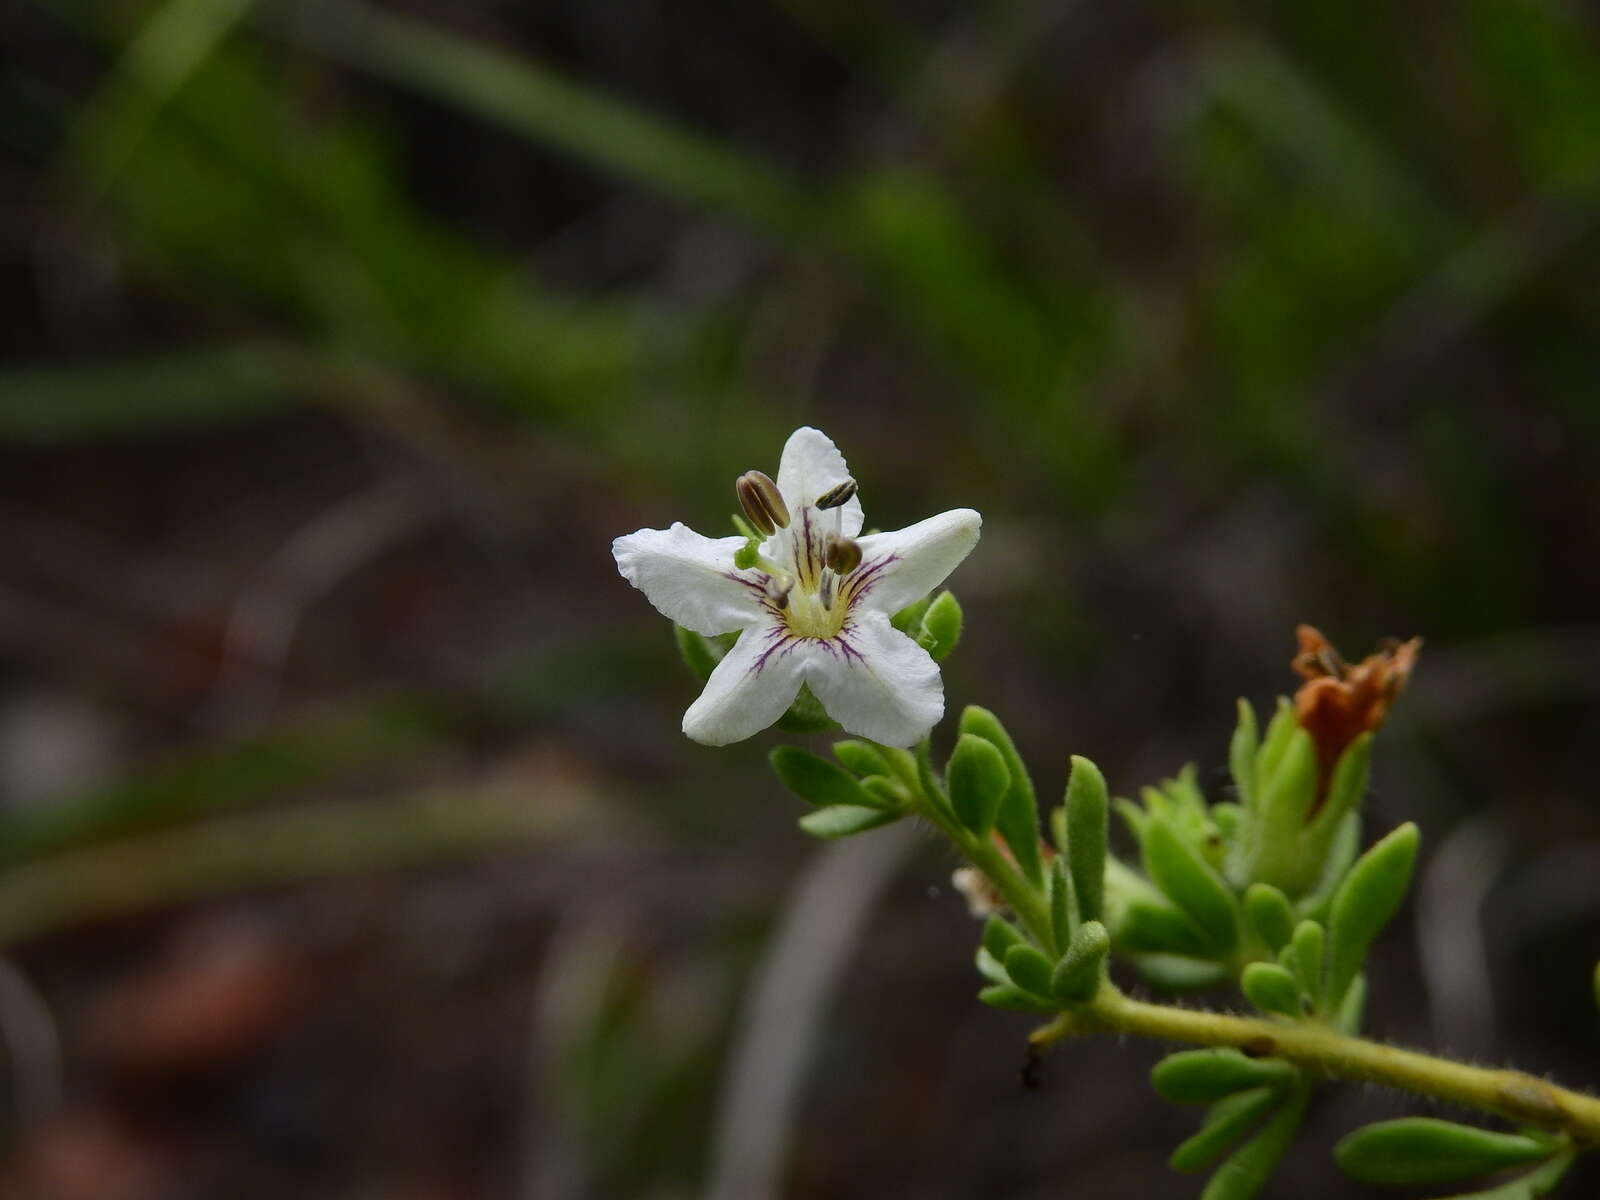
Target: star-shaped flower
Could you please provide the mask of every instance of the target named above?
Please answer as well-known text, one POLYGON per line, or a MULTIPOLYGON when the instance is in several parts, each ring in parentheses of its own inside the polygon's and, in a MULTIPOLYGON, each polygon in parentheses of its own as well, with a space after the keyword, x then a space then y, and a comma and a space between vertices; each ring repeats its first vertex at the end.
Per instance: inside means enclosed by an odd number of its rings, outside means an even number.
POLYGON ((911 746, 924 737, 944 713, 943 689, 938 667, 924 648, 891 625, 889 616, 935 589, 976 545, 982 520, 974 509, 954 509, 902 529, 859 536, 864 516, 844 459, 830 439, 814 428, 800 428, 790 436, 783 451, 776 482, 756 471, 741 477, 736 488, 746 515, 765 540, 757 550, 742 537, 707 538, 678 523, 665 530, 646 529, 615 539, 612 550, 620 571, 660 612, 686 628, 709 637, 740 630, 738 641, 712 672, 703 692, 683 717, 684 733, 703 744, 721 745, 744 739, 778 720, 806 684, 832 718, 852 733, 894 746, 911 746))

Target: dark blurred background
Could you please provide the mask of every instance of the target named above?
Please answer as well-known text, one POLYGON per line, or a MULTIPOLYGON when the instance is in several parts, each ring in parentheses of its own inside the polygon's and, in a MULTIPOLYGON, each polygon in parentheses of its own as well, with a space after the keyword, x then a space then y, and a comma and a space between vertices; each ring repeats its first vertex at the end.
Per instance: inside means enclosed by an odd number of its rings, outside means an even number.
MULTIPOLYGON (((27 0, 0 8, 0 358, 0 1194, 38 1200, 909 1197, 1192 1197, 1200 1187, 1162 1164, 1197 1120, 1148 1092, 1152 1045, 1069 1044, 1022 1086, 1024 1018, 977 1005, 970 922, 935 840, 895 828, 825 849, 792 828, 799 809, 763 768, 776 733, 710 752, 677 732, 694 692, 663 621, 614 573, 611 537, 677 519, 721 533, 740 470, 773 469, 785 434, 813 422, 841 443, 883 528, 962 504, 985 512, 984 542, 955 578, 969 632, 945 671, 950 702, 997 709, 1054 797, 1070 752, 1093 756, 1123 793, 1194 760, 1218 797, 1234 698, 1290 691, 1294 623, 1311 620, 1356 658, 1387 634, 1427 638, 1419 675, 1379 743, 1369 834, 1417 818, 1427 845, 1416 898, 1384 942, 1370 1025, 1380 1035, 1596 1084, 1600 1041, 1589 976, 1600 949, 1600 808, 1589 755, 1600 748, 1600 17, 1564 0, 1263 4, 746 0, 458 0, 27 0)), ((1407 1110, 1390 1094, 1328 1088, 1271 1195, 1351 1196, 1326 1151, 1354 1123, 1407 1110)))

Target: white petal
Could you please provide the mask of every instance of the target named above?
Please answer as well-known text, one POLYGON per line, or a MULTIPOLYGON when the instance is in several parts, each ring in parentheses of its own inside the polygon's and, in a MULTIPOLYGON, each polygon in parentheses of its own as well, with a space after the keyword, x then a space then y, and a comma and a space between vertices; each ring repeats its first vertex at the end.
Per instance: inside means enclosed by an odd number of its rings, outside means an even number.
POLYGON ((929 654, 904 634, 893 628, 886 613, 868 610, 853 614, 843 634, 831 641, 808 643, 828 653, 813 652, 807 665, 806 680, 829 715, 849 732, 890 745, 908 747, 923 739, 943 714, 944 702, 940 671, 929 654))
MULTIPOLYGON (((816 428, 802 427, 792 432, 783 449, 776 483, 793 517, 798 519, 800 507, 812 504, 827 492, 851 477, 844 457, 828 437, 816 428)), ((853 497, 838 509, 841 522, 840 532, 847 537, 856 537, 864 521, 859 497, 853 497)))
POLYGON ((715 539, 695 533, 680 522, 665 530, 645 529, 615 539, 611 547, 620 572, 631 584, 642 591, 653 606, 676 623, 704 635, 713 636, 751 625, 761 614, 762 586, 758 574, 734 570, 733 553, 745 543, 737 536, 715 539))
POLYGON ((982 516, 972 509, 956 509, 931 517, 897 531, 872 534, 861 538, 862 562, 858 570, 865 582, 856 603, 891 614, 928 594, 942 583, 978 543, 982 516))
POLYGON ((790 638, 782 625, 768 624, 747 629, 711 674, 701 695, 683 716, 683 732, 692 739, 707 745, 725 745, 748 737, 778 720, 799 693, 806 662, 805 642, 790 638))

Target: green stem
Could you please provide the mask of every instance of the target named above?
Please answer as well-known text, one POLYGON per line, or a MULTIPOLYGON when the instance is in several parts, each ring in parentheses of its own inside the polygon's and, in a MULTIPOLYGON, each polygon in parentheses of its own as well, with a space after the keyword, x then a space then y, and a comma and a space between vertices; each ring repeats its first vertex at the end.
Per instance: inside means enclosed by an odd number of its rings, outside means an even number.
POLYGON ((1112 1032, 1203 1046, 1238 1048, 1254 1056, 1283 1058, 1323 1077, 1371 1082, 1499 1115, 1513 1122, 1530 1124, 1566 1133, 1580 1144, 1600 1145, 1600 1098, 1567 1089, 1522 1072, 1478 1067, 1343 1034, 1323 1024, 1246 1017, 1146 1003, 1129 997, 1105 983, 1096 999, 1084 1008, 1064 1013, 1032 1034, 1031 1043, 1040 1049, 1071 1035, 1112 1032))

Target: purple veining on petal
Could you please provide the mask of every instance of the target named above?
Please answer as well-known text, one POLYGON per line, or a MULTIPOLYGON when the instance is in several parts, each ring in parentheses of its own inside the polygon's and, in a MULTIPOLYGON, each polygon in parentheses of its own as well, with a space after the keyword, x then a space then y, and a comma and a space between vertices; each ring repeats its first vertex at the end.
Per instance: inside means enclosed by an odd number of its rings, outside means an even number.
POLYGON ((865 597, 880 580, 885 569, 901 559, 899 555, 891 553, 878 558, 864 562, 842 583, 841 591, 848 593, 847 602, 852 604, 865 597))

